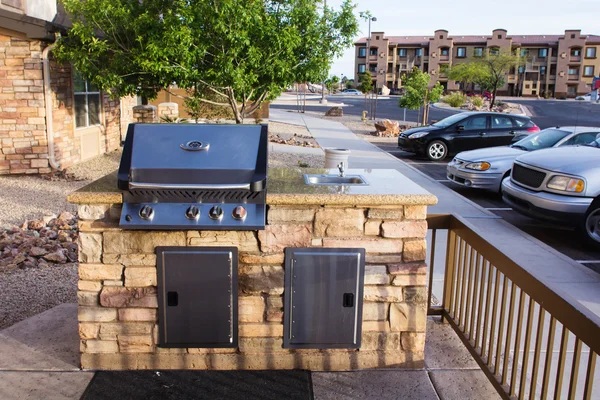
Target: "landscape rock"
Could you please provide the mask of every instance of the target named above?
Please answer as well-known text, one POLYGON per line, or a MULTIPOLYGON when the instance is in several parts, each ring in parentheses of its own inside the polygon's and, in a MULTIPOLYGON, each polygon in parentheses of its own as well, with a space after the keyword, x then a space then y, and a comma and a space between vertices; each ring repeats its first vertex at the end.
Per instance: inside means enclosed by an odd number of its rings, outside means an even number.
POLYGON ((340 107, 331 107, 325 114, 325 116, 328 116, 339 117, 343 116, 343 109, 340 107))
POLYGON ((390 137, 398 137, 401 131, 400 125, 398 121, 392 121, 388 119, 384 119, 386 120, 379 121, 375 123, 375 127, 379 136, 390 137))

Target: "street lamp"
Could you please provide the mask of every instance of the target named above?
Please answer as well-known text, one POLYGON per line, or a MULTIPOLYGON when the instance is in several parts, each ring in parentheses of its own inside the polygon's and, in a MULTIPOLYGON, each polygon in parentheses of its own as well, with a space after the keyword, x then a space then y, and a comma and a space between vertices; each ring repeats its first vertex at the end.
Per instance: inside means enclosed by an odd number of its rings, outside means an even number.
POLYGON ((376 22, 378 18, 371 16, 369 12, 367 16, 368 18, 368 36, 367 55, 369 73, 371 72, 370 69, 370 53, 371 33, 371 21, 376 22))

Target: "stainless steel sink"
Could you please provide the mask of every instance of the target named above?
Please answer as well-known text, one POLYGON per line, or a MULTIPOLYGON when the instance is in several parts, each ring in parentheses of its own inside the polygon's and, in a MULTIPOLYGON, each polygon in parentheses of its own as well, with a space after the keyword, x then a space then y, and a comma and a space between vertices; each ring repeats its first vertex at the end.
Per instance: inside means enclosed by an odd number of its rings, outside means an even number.
POLYGON ((369 185, 366 181, 362 176, 358 175, 350 175, 342 176, 336 175, 314 174, 304 174, 304 180, 307 185, 369 185))

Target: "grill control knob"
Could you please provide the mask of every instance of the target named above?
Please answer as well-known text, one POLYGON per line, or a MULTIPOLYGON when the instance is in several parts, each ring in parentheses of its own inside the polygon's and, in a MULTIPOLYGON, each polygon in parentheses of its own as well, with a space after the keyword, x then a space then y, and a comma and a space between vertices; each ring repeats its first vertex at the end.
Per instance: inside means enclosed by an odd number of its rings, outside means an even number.
POLYGON ((213 206, 209 211, 209 217, 214 220, 218 220, 222 219, 223 215, 223 211, 221 207, 219 206, 213 206))
POLYGON ((146 205, 142 207, 139 212, 140 217, 144 220, 149 220, 153 218, 154 212, 152 207, 148 205, 146 205))
POLYGON ((200 211, 197 206, 192 205, 186 210, 185 214, 186 218, 192 220, 196 220, 199 218, 200 212, 200 211))
POLYGON ((239 206, 235 207, 232 213, 233 218, 237 220, 244 220, 246 217, 247 213, 246 209, 242 206, 239 206))

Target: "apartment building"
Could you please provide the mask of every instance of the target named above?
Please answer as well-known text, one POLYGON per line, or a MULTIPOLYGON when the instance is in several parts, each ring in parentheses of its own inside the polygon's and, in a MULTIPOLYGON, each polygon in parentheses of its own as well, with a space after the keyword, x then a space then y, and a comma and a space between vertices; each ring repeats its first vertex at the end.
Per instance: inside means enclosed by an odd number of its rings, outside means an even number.
POLYGON ((55 33, 64 32, 70 23, 55 0, 0 0, 0 174, 24 174, 47 173, 55 169, 61 169, 119 147, 122 135, 133 117, 132 108, 137 102, 133 96, 114 100, 85 80, 68 64, 60 64, 55 61, 51 51, 55 38, 55 33))
POLYGON ((355 82, 361 72, 371 71, 374 85, 378 87, 398 88, 402 86, 401 76, 415 66, 431 75, 430 87, 439 82, 448 91, 460 90, 460 83, 448 80, 447 71, 452 65, 470 62, 478 58, 501 51, 511 50, 522 57, 524 62, 522 66, 513 69, 507 74, 504 86, 497 91, 501 95, 543 96, 547 94, 554 97, 573 97, 590 92, 593 78, 600 75, 600 35, 583 35, 580 30, 566 30, 563 35, 509 35, 505 29, 495 29, 491 35, 471 36, 451 35, 445 30, 436 30, 433 36, 385 36, 385 32, 373 32, 369 40, 362 38, 355 43, 355 82))

